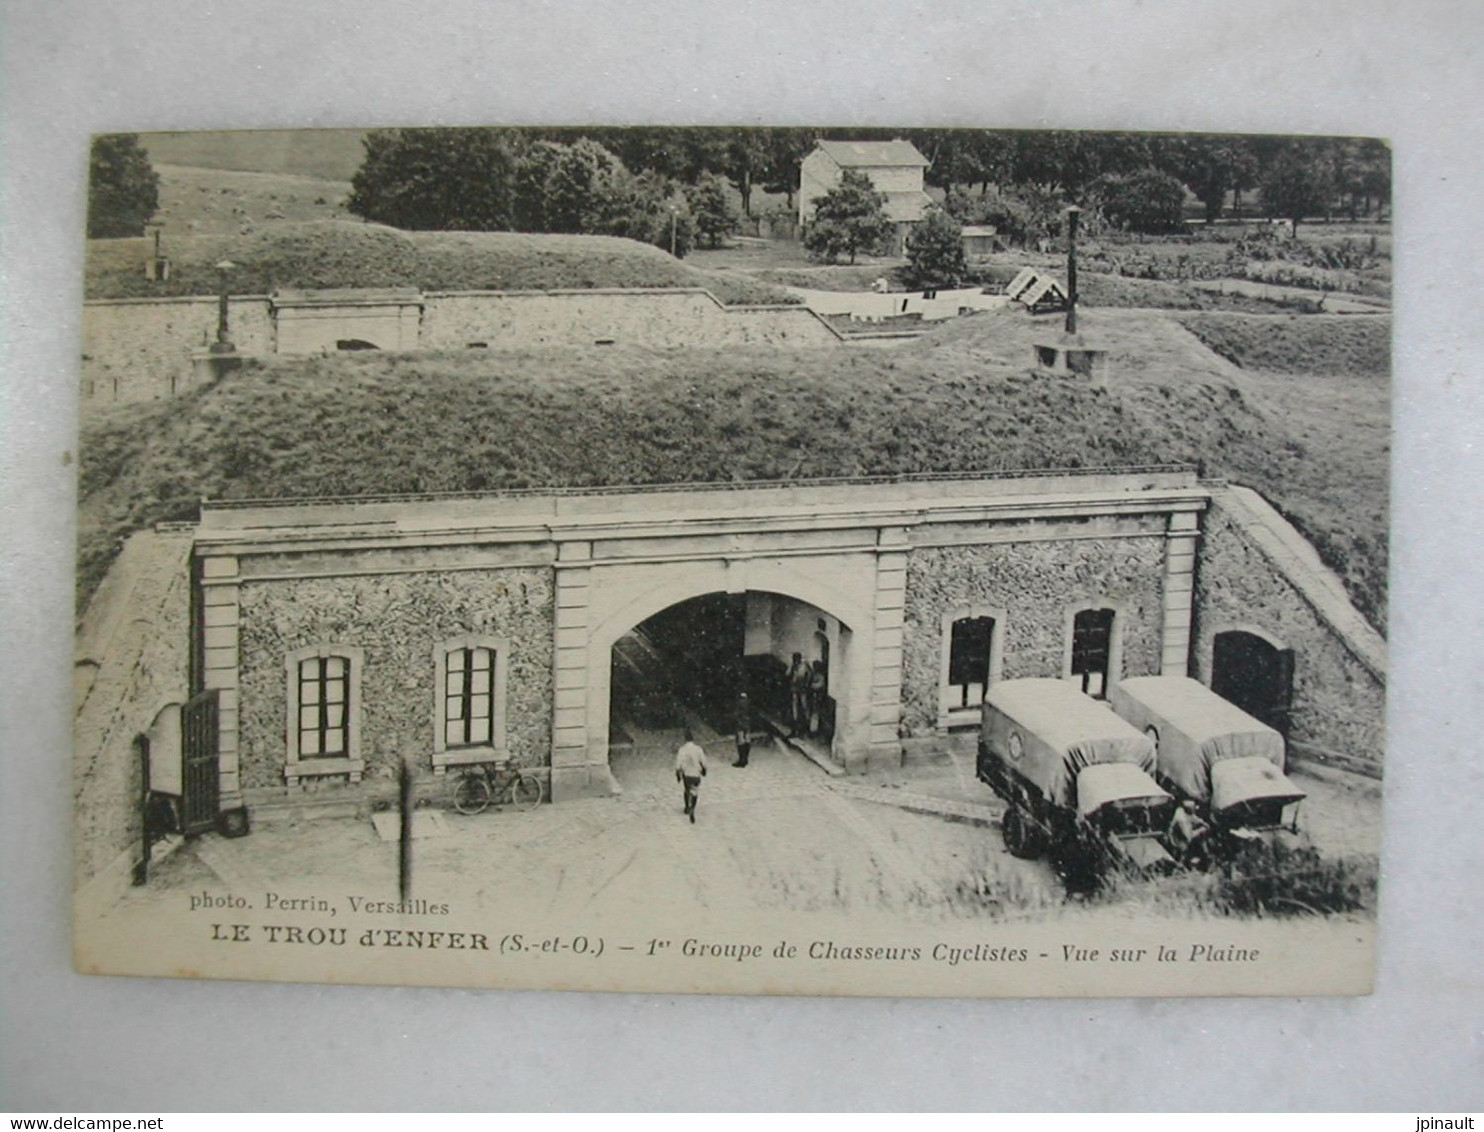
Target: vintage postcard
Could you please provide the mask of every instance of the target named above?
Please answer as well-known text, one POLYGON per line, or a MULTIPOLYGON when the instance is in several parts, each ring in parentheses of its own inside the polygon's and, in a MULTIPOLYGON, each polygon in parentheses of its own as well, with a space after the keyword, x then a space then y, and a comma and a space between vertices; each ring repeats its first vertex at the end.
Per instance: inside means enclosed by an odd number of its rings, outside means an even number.
POLYGON ((486 128, 104 135, 93 139, 81 365, 75 784, 74 964, 83 973, 475 987, 832 995, 1043 996, 1367 994, 1373 981, 1383 768, 1392 258, 1389 147, 1369 138, 890 128, 486 128))

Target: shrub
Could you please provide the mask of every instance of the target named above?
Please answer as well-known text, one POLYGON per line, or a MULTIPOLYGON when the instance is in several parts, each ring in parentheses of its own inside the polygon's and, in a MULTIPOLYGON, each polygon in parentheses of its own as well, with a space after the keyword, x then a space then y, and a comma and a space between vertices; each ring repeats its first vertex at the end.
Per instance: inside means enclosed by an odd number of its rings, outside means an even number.
POLYGON ((982 196, 975 198, 957 194, 950 200, 949 207, 962 224, 994 226, 1000 236, 1011 243, 1023 246, 1061 232, 1064 203, 1056 194, 1029 185, 1007 188, 991 186, 982 196))
POLYGON ((1106 175, 1095 183, 1094 190, 1106 221, 1114 226, 1138 233, 1157 234, 1176 232, 1183 230, 1184 187, 1177 178, 1153 168, 1147 168, 1126 176, 1114 174, 1106 175))
POLYGON ((906 241, 908 263, 902 274, 904 281, 912 288, 935 286, 956 287, 967 277, 961 225, 942 209, 932 209, 921 222, 914 226, 906 241))
POLYGON ((733 206, 724 181, 715 174, 704 174, 695 184, 687 189, 686 196, 695 225, 697 235, 713 248, 718 247, 723 239, 736 231, 740 218, 733 206))

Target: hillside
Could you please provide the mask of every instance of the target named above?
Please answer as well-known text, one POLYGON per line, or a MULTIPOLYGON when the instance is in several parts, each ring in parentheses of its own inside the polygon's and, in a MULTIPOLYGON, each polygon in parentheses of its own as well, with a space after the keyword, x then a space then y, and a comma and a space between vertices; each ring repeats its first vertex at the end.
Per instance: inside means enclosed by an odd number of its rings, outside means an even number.
POLYGON ((242 172, 159 164, 155 166, 160 178, 159 207, 154 219, 164 225, 164 239, 168 245, 177 236, 241 233, 242 228, 284 222, 348 219, 344 205, 351 191, 350 183, 280 173, 242 172))
POLYGON ((283 221, 239 235, 166 235, 163 249, 172 262, 171 279, 159 283, 144 278, 142 266, 148 251, 146 239, 89 240, 84 295, 93 300, 217 294, 220 284, 214 264, 225 258, 234 264, 230 286, 236 294, 261 294, 284 288, 411 287, 427 290, 486 290, 651 287, 706 287, 727 304, 794 302, 784 290, 734 273, 698 270, 649 245, 617 237, 504 233, 409 232, 345 219, 294 223, 283 221))
MULTIPOLYGON (((97 584, 123 533, 157 520, 192 516, 196 499, 472 490, 512 487, 743 480, 846 475, 1189 462, 1260 489, 1320 545, 1366 615, 1379 625, 1385 609, 1386 410, 1346 448, 1320 442, 1324 411, 1258 379, 1219 358, 1179 325, 1151 312, 1089 311, 1084 324, 1111 344, 1118 375, 1106 390, 1029 371, 1030 340, 1057 323, 1007 311, 959 320, 897 350, 567 350, 280 358, 253 363, 227 383, 169 402, 127 407, 87 424, 82 446, 80 574, 83 597, 97 584)), ((1362 423, 1378 412, 1368 401, 1354 411, 1362 423)))
POLYGON ((154 163, 225 170, 251 171, 348 182, 360 166, 364 155, 362 140, 367 130, 307 129, 303 130, 262 130, 162 132, 140 134, 140 141, 154 163))

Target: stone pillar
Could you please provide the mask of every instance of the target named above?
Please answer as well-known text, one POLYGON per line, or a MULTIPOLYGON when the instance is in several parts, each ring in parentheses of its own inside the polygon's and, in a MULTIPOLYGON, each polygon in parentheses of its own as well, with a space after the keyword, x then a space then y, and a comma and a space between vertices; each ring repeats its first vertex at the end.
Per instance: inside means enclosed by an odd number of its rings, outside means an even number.
POLYGON ((218 760, 220 808, 224 811, 240 808, 243 804, 240 769, 239 698, 239 660, 240 582, 238 561, 234 556, 206 557, 201 563, 200 583, 202 590, 201 612, 202 672, 203 690, 218 690, 219 717, 218 760))
MULTIPOLYGON (((906 528, 885 528, 878 532, 874 626, 872 637, 872 685, 870 693, 870 741, 868 761, 871 768, 900 766, 902 757, 900 734, 904 618, 908 549, 906 528)), ((866 769, 850 766, 847 762, 847 770, 866 769)))
POLYGON ((556 565, 551 797, 555 801, 610 792, 607 765, 606 736, 591 736, 588 724, 590 632, 589 617, 591 543, 581 541, 560 543, 556 565), (595 742, 604 749, 594 753, 595 742))
POLYGON ((1190 669, 1194 574, 1196 561, 1196 542, 1199 537, 1198 516, 1193 512, 1174 512, 1169 515, 1163 586, 1163 608, 1160 674, 1186 676, 1190 669))

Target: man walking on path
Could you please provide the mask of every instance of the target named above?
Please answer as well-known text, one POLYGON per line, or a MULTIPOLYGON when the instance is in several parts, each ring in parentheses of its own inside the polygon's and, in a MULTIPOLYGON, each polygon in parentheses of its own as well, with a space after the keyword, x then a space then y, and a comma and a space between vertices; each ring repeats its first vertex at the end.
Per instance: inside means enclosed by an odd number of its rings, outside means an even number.
POLYGON ((684 812, 693 825, 695 821, 695 811, 701 778, 707 774, 707 766, 702 748, 695 743, 692 731, 686 727, 684 734, 684 741, 677 751, 675 767, 676 778, 682 783, 683 789, 684 812))

